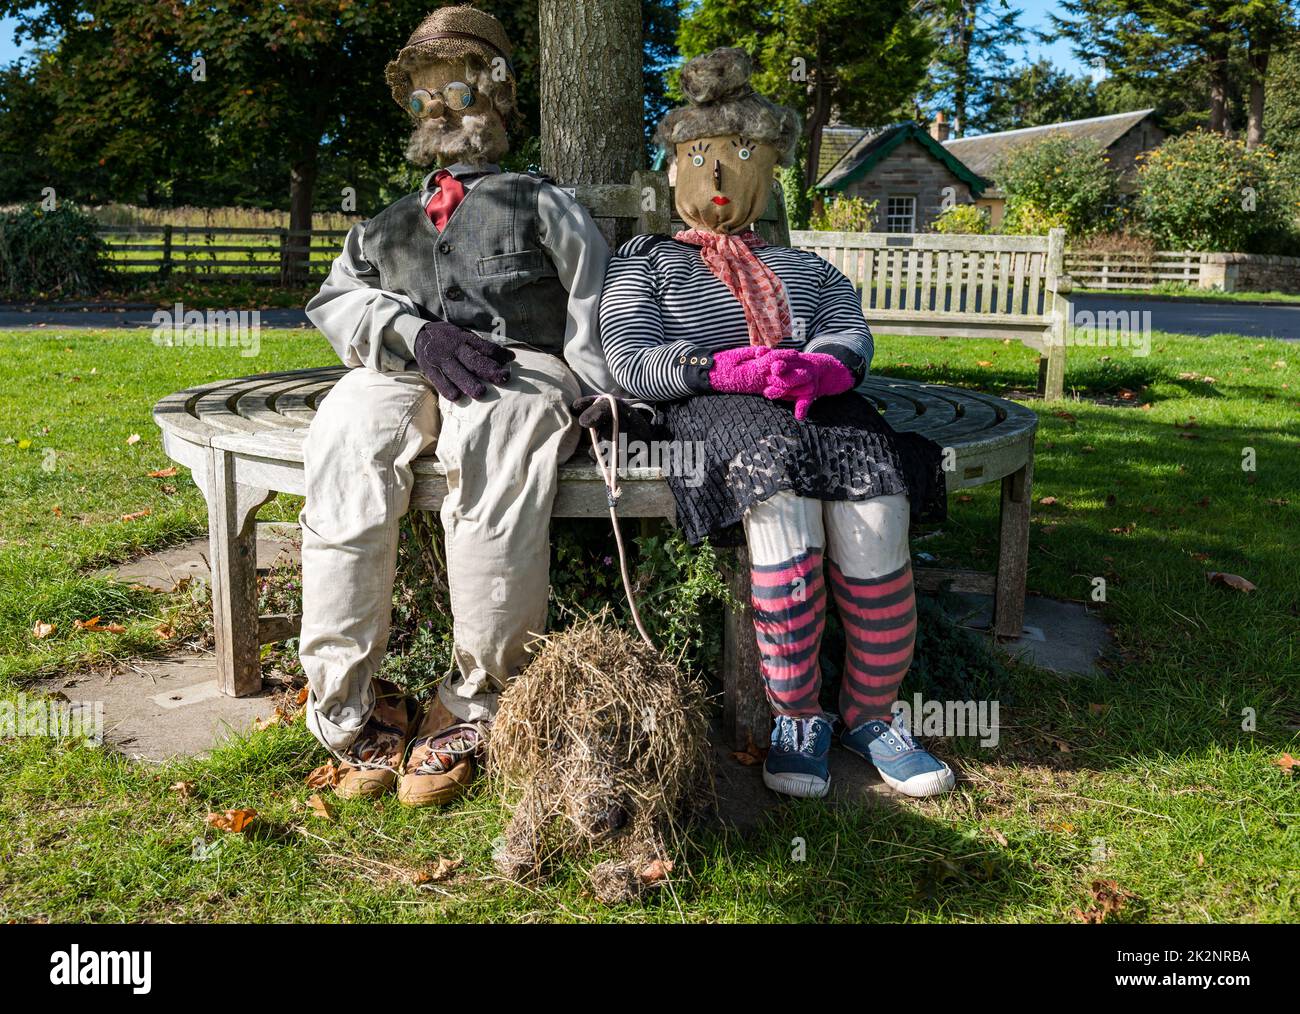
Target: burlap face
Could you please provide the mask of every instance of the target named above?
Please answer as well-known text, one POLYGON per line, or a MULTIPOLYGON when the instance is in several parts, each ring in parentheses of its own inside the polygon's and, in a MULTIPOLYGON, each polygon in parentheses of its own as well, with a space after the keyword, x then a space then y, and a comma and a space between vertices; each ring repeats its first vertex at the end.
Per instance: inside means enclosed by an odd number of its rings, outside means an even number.
POLYGON ((475 59, 462 57, 422 61, 410 71, 411 86, 438 95, 447 84, 456 81, 471 85, 475 92, 473 104, 462 110, 443 107, 433 116, 418 121, 407 148, 407 158, 417 165, 426 166, 433 164, 447 165, 458 161, 478 164, 498 162, 508 151, 508 140, 504 118, 484 90, 493 86, 475 59))
POLYGON ((724 135, 697 139, 677 144, 675 161, 676 175, 675 206, 680 217, 688 226, 722 234, 734 234, 747 228, 765 211, 770 195, 779 154, 774 146, 764 143, 755 143, 739 135, 724 135))

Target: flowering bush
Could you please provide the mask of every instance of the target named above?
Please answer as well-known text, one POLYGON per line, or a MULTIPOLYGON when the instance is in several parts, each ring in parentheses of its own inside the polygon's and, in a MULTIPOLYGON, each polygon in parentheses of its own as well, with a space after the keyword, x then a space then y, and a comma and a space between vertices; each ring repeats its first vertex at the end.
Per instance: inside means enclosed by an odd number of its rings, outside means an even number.
POLYGON ((871 231, 878 206, 878 201, 869 201, 860 197, 851 197, 841 195, 826 203, 820 211, 812 215, 809 225, 810 229, 818 231, 862 232, 871 231))
POLYGON ((1160 147, 1140 157, 1137 209, 1147 228, 1161 248, 1239 252, 1271 252, 1284 246, 1296 213, 1273 151, 1264 146, 1248 149, 1242 141, 1200 130, 1166 140, 1160 147))
POLYGON ((1106 226, 1118 197, 1116 176, 1109 167, 1106 152, 1095 142, 1054 133, 1039 142, 1015 151, 1005 158, 996 171, 997 184, 1007 194, 1006 215, 1000 230, 1006 233, 1045 234, 1052 227, 1064 227, 1070 235, 1081 235, 1106 226))
POLYGON ((943 234, 987 234, 990 230, 990 220, 987 211, 972 204, 956 204, 946 208, 934 222, 934 231, 943 234))

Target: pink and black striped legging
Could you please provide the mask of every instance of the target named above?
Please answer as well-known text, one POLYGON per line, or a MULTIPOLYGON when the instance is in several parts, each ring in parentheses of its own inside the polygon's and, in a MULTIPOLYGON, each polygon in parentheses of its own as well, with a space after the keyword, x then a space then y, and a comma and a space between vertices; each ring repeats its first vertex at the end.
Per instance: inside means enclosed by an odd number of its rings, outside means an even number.
POLYGON ((847 637, 847 655, 840 697, 840 711, 848 729, 875 718, 888 720, 901 682, 911 663, 916 629, 916 613, 908 542, 909 508, 906 496, 897 495, 856 502, 822 501, 783 491, 749 509, 744 522, 752 562, 752 593, 756 633, 768 698, 775 713, 793 716, 820 715, 818 654, 825 618, 828 579, 847 637))

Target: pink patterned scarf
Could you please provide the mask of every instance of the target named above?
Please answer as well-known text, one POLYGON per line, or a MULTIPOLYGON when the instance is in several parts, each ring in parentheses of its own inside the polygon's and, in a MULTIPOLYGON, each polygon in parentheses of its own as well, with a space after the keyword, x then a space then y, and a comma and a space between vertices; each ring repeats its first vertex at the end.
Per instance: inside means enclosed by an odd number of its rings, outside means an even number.
POLYGON ((792 331, 792 319, 788 297, 781 279, 751 250, 767 245, 757 234, 750 230, 734 235, 723 235, 700 229, 688 229, 675 234, 674 239, 700 247, 703 260, 710 270, 742 304, 749 332, 750 345, 776 347, 792 331))

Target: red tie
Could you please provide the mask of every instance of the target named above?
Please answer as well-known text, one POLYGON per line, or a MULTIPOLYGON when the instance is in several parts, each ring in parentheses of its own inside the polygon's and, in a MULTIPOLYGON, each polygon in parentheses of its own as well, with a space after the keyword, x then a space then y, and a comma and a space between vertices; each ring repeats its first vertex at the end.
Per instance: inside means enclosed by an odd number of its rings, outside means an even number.
POLYGON ((439 187, 426 205, 426 212, 438 231, 442 231, 452 214, 465 196, 465 187, 446 170, 440 170, 435 174, 434 181, 439 187))

